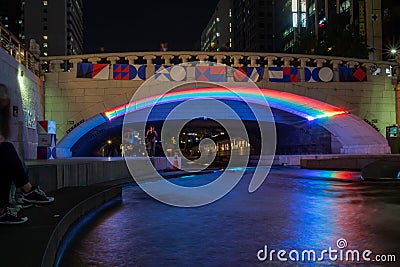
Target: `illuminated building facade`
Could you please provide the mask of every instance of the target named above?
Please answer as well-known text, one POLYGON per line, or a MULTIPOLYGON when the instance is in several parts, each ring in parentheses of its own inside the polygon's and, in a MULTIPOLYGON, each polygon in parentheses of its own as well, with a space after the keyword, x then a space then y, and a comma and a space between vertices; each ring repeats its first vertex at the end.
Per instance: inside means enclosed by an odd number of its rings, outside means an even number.
POLYGON ((286 0, 284 1, 276 1, 276 5, 275 9, 277 14, 281 14, 278 16, 276 16, 276 36, 277 50, 281 52, 291 52, 293 47, 296 35, 300 30, 305 30, 307 26, 307 7, 306 0, 286 0))
POLYGON ((233 0, 220 0, 208 24, 202 33, 201 40, 201 51, 208 51, 213 50, 217 51, 222 50, 231 50, 232 48, 232 6, 233 0))
POLYGON ((24 42, 29 47, 30 39, 35 39, 40 46, 41 50, 41 56, 66 55, 81 54, 83 50, 83 4, 82 0, 46 0, 26 1, 21 2, 24 12, 24 42))
POLYGON ((23 28, 22 21, 21 2, 20 0, 1 0, 0 3, 0 23, 6 28, 12 32, 15 36, 20 36, 18 37, 22 39, 22 26, 23 28))
MULTIPOLYGON (((240 1, 233 1, 233 47, 235 51, 258 52, 275 52, 274 20, 275 16, 274 7, 274 2, 279 2, 281 1, 263 0, 244 0, 240 1)), ((280 17, 281 14, 277 13, 280 17)))
POLYGON ((287 0, 285 1, 276 1, 276 12, 283 15, 277 17, 276 27, 278 46, 283 52, 292 52, 294 43, 298 34, 303 31, 309 31, 321 41, 323 38, 323 32, 325 24, 329 19, 337 14, 347 12, 350 16, 349 24, 354 25, 355 30, 355 34, 361 37, 370 48, 374 48, 374 52, 370 54, 370 59, 378 60, 382 59, 382 37, 381 0, 287 0))
POLYGON ((39 44, 42 56, 82 54, 83 48, 83 1, 81 0, 21 0, 0 0, 0 22, 24 43, 28 49, 32 38, 39 44))

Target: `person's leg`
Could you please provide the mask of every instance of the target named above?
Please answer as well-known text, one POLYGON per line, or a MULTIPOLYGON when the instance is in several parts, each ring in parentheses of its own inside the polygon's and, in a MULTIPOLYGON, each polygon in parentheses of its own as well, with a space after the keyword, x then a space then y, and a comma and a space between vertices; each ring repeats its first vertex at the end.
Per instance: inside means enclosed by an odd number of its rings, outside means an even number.
MULTIPOLYGON (((1 175, 2 176, 0 179, 0 213, 4 212, 4 209, 8 206, 9 202, 9 195, 11 187, 12 181, 10 178, 5 176, 1 175)), ((0 166, 0 170, 4 168, 3 167, 1 163, 0 166)))
POLYGON ((1 175, 0 180, 0 213, 5 211, 3 210, 8 206, 9 202, 9 194, 11 189, 12 181, 12 177, 10 174, 10 168, 7 163, 8 153, 8 147, 7 143, 1 143, 0 146, 0 171, 1 175))
POLYGON ((155 157, 155 142, 151 142, 151 151, 152 157, 155 157))
MULTIPOLYGON (((0 145, 0 174, 1 172, 0 181, 0 224, 20 224, 25 222, 28 220, 26 217, 22 217, 18 215, 17 211, 12 209, 8 207, 9 203, 9 197, 12 183, 13 179, 13 168, 17 166, 16 164, 7 165, 11 162, 10 159, 14 159, 13 149, 15 151, 14 147, 8 143, 2 142, 0 145)), ((18 172, 21 170, 15 170, 18 172)), ((19 162, 19 156, 18 159, 19 162)))
POLYGON ((0 157, 1 165, 0 172, 10 179, 14 182, 17 188, 21 188, 25 191, 29 191, 31 188, 25 168, 19 156, 14 147, 11 143, 7 142, 3 142, 0 146, 0 157))

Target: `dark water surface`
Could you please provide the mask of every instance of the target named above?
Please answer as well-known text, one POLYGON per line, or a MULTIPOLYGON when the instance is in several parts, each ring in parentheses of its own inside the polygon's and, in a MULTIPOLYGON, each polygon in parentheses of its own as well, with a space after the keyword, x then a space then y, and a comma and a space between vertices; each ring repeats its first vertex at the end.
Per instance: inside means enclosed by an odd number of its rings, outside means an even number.
MULTIPOLYGON (((369 258, 374 258, 376 254, 397 254, 397 263, 385 264, 375 262, 369 265, 365 262, 356 266, 400 266, 400 182, 364 182, 359 179, 360 174, 356 172, 322 171, 303 170, 295 167, 274 167, 266 180, 259 190, 251 194, 247 192, 249 182, 251 178, 251 168, 232 192, 217 202, 198 208, 178 208, 163 204, 151 198, 136 186, 124 189, 122 205, 106 212, 78 237, 62 258, 60 266, 266 266, 270 265, 285 266, 312 266, 316 265, 333 266, 354 265, 356 262, 330 261, 325 253, 323 262, 308 261, 304 262, 281 262, 275 257, 273 261, 259 261, 256 253, 267 245, 269 249, 291 251, 314 250, 318 253, 325 249, 338 249, 337 240, 341 238, 346 239, 348 246, 342 250, 370 250, 374 253, 369 258)), ((218 173, 181 178, 176 178, 175 183, 190 186, 215 179, 218 173)))

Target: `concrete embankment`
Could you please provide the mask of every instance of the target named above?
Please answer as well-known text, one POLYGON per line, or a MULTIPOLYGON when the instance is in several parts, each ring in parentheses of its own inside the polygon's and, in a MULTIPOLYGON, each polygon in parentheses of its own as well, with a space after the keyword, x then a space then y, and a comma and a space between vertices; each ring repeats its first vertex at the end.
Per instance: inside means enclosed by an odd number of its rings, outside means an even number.
POLYGON ((326 155, 316 156, 313 158, 304 158, 300 159, 300 167, 307 169, 316 169, 339 170, 348 170, 361 171, 364 167, 373 162, 381 160, 400 161, 400 155, 382 154, 384 155, 326 155))
MULTIPOLYGON (((56 200, 53 204, 40 207, 31 207, 20 211, 22 216, 28 216, 28 222, 20 225, 0 225, 0 236, 3 243, 0 250, 1 266, 53 266, 60 251, 60 246, 65 240, 66 234, 74 228, 76 223, 90 212, 100 213, 108 207, 118 205, 122 199, 122 185, 133 182, 129 171, 123 158, 75 158, 44 161, 30 161, 26 162, 27 167, 32 183, 40 185, 50 196, 54 196, 56 200)), ((165 174, 164 177, 177 177, 188 174, 183 171, 173 171, 165 174)), ((168 165, 161 158, 154 161, 160 169, 168 165)))

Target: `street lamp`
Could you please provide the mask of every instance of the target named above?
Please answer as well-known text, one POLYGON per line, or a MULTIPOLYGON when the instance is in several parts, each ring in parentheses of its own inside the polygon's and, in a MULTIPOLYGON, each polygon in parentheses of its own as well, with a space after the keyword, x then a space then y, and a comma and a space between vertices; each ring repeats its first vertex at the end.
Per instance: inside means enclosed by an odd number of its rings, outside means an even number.
POLYGON ((108 152, 108 154, 107 152, 109 158, 111 155, 111 146, 112 142, 113 141, 109 140, 107 142, 108 145, 107 146, 108 150, 107 148, 108 152))

